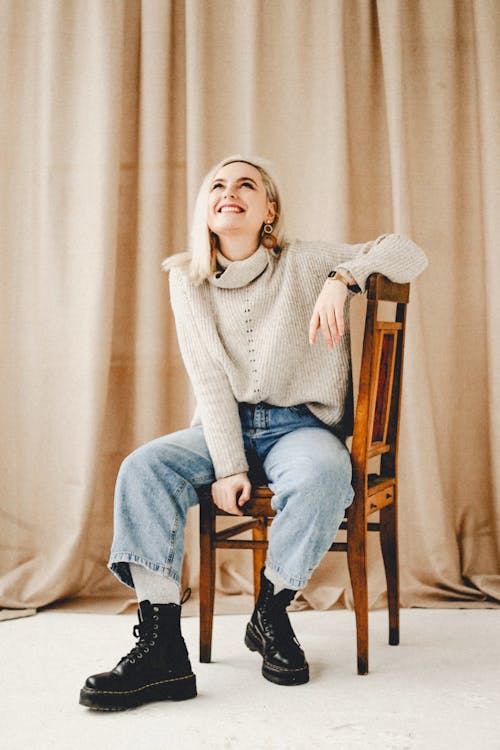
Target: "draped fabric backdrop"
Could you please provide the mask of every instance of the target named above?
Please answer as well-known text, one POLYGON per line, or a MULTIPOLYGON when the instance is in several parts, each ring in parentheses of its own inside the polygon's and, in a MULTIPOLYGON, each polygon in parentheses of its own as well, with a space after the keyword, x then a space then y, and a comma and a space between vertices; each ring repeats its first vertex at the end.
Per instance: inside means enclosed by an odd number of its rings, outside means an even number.
MULTIPOLYGON (((360 242, 389 231, 409 235, 427 251, 431 266, 411 287, 400 454, 400 516, 402 603, 406 606, 494 606, 499 602, 500 382, 500 224, 500 4, 495 0, 27 0, 0 3, 1 97, 1 285, 1 513, 0 606, 11 608, 39 607, 67 597, 109 601, 117 611, 131 595, 105 568, 112 532, 113 485, 121 459, 139 444, 187 425, 194 406, 178 350, 161 258, 186 248, 190 215, 198 183, 211 164, 234 151, 266 156, 278 165, 285 196, 290 236, 360 242)), ((302 596, 312 607, 350 606, 351 594, 344 555, 328 555, 302 596)), ((250 592, 250 553, 228 552, 219 556, 218 599, 236 609, 241 598, 222 595, 250 592)), ((377 541, 370 548, 370 605, 384 605, 384 576, 377 541)), ((197 510, 190 517, 184 580, 197 589, 197 510)), ((355 299, 355 320, 362 321, 363 301, 355 299)))

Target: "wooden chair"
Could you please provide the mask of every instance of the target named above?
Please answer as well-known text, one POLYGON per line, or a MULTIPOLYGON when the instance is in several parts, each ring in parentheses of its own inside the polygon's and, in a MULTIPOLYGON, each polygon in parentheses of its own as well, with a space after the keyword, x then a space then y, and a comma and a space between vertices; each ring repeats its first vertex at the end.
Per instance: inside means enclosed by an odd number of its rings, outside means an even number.
MULTIPOLYGON (((347 531, 347 542, 333 542, 329 551, 346 551, 353 594, 357 635, 357 665, 359 674, 368 674, 368 600, 367 577, 367 532, 379 532, 387 584, 389 619, 389 645, 399 644, 399 598, 397 520, 397 454, 406 312, 406 306, 409 300, 409 284, 394 284, 380 274, 371 274, 367 284, 367 307, 351 453, 353 472, 354 499, 340 528, 347 531), (395 322, 380 321, 379 304, 382 300, 397 303, 395 322), (380 456, 380 469, 378 473, 368 474, 368 460, 380 456), (379 522, 368 522, 368 517, 378 512, 379 522)), ((253 549, 255 599, 258 595, 260 571, 265 561, 267 542, 267 528, 275 514, 270 505, 272 491, 264 485, 253 487, 252 496, 242 509, 247 520, 240 520, 230 527, 217 531, 216 516, 229 516, 213 503, 209 487, 200 490, 200 661, 210 663, 215 585, 215 564, 216 548, 253 549), (252 530, 252 539, 236 538, 247 530, 252 530)))

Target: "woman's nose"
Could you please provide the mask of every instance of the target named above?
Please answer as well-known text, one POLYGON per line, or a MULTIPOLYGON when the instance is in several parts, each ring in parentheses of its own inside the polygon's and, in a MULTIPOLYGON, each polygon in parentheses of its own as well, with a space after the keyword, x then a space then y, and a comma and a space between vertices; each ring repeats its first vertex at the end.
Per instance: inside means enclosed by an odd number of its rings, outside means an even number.
POLYGON ((234 198, 236 195, 235 186, 233 185, 227 184, 224 193, 224 198, 234 198))

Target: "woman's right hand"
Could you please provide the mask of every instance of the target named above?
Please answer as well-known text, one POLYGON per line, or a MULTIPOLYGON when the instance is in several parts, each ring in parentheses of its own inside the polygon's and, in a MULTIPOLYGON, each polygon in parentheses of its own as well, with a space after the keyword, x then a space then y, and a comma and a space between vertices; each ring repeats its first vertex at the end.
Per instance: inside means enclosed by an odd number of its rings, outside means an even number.
POLYGON ((240 507, 249 500, 251 492, 251 484, 246 473, 238 473, 220 479, 213 483, 211 487, 213 500, 220 509, 232 514, 239 515, 243 515, 240 507))

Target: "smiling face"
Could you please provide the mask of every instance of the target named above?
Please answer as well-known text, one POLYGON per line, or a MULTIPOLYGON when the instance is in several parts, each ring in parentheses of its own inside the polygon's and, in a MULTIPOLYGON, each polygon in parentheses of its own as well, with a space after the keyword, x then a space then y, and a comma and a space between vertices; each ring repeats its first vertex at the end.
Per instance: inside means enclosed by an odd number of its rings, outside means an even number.
POLYGON ((226 254, 225 249, 237 243, 240 248, 246 247, 248 255, 255 251, 260 241, 260 234, 263 223, 272 222, 275 216, 275 204, 269 200, 260 171, 251 165, 244 162, 232 162, 219 169, 210 187, 207 210, 207 222, 211 231, 218 235, 222 251, 226 254))

